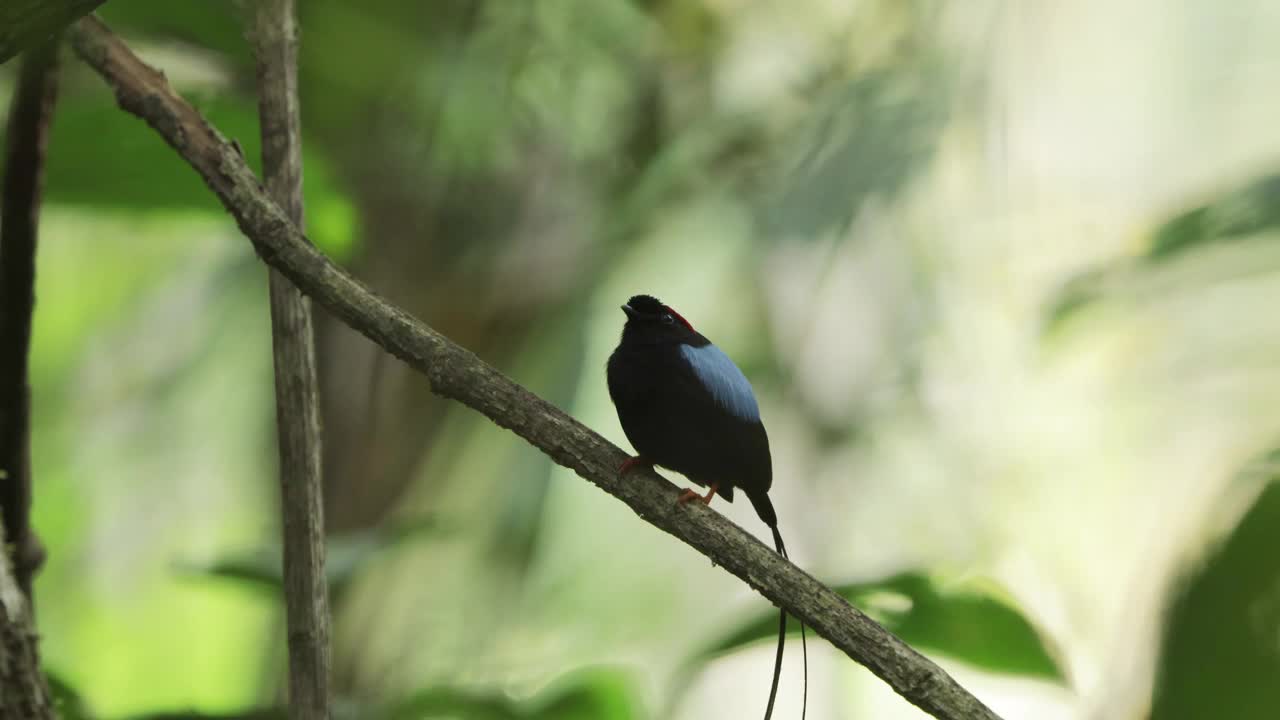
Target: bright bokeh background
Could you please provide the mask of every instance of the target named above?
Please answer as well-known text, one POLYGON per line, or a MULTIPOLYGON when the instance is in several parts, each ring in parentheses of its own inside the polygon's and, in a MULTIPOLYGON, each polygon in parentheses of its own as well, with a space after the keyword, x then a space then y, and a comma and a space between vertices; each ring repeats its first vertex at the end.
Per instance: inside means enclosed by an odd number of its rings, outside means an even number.
MULTIPOLYGON (((604 362, 617 340, 625 297, 647 291, 669 302, 741 364, 755 385, 775 451, 775 503, 795 561, 879 615, 1008 719, 1271 718, 1280 701, 1280 498, 1274 484, 1280 445, 1280 4, 1268 0, 988 1, 492 0, 445 2, 308 0, 300 4, 308 233, 324 250, 377 290, 626 448, 604 386, 604 362)), ((196 177, 146 126, 117 110, 99 79, 68 56, 53 140, 39 251, 34 383, 35 524, 51 554, 36 587, 43 657, 51 673, 98 718, 192 709, 217 716, 281 701, 285 639, 272 559, 278 531, 269 331, 263 266, 196 177)), ((773 650, 768 640, 707 652, 769 611, 766 601, 617 502, 466 409, 432 397, 425 381, 326 317, 318 330, 326 430, 327 515, 334 533, 335 685, 351 717, 753 718, 763 711, 773 650)), ((101 14, 257 161, 252 65, 236 4, 115 0, 101 14)), ((810 638, 810 719, 924 717, 860 667, 810 638)), ((780 716, 799 716, 799 661, 791 644, 780 716)), ((745 503, 715 507, 763 538, 767 533, 745 503)), ((0 96, 13 88, 12 62, 0 68, 0 96)))

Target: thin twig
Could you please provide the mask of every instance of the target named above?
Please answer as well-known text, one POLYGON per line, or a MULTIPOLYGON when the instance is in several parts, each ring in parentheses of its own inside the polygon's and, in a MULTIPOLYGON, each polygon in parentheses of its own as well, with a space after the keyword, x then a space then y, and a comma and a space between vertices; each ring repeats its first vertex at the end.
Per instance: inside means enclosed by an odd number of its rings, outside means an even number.
POLYGON ((0 212, 0 503, 12 550, 10 554, 16 579, 30 605, 33 576, 44 560, 44 549, 30 525, 31 486, 29 357, 35 296, 36 251, 39 213, 44 176, 44 158, 57 91, 58 37, 23 55, 18 83, 8 117, 6 157, 0 212))
POLYGON ((318 252, 263 191, 253 174, 225 138, 170 89, 161 74, 143 63, 97 19, 87 18, 76 24, 72 37, 77 53, 109 82, 121 107, 147 121, 203 178, 237 222, 263 260, 289 277, 299 288, 343 321, 430 378, 433 392, 473 408, 628 505, 644 520, 685 542, 808 625, 851 658, 870 669, 906 699, 937 718, 948 720, 996 720, 996 715, 937 666, 812 577, 712 509, 698 504, 676 506, 677 488, 654 472, 638 471, 621 480, 616 470, 628 456, 613 444, 395 306, 380 298, 318 252))
MULTIPOLYGON (((292 720, 325 720, 329 717, 330 623, 324 571, 324 538, 318 381, 316 372, 312 315, 308 299, 284 276, 272 268, 269 281, 274 358, 283 541, 283 567, 289 658, 289 713, 292 720)), ((297 30, 293 0, 260 0, 251 34, 256 58, 264 177, 267 191, 296 227, 303 227, 302 160, 297 75, 297 30)))

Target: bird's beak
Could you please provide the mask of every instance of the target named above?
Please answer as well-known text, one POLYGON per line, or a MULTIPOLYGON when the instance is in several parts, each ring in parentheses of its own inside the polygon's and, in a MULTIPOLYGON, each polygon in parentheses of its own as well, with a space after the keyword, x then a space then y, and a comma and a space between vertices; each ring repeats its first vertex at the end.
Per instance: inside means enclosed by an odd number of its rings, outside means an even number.
POLYGON ((628 304, 623 304, 621 308, 630 320, 637 316, 637 312, 628 304))

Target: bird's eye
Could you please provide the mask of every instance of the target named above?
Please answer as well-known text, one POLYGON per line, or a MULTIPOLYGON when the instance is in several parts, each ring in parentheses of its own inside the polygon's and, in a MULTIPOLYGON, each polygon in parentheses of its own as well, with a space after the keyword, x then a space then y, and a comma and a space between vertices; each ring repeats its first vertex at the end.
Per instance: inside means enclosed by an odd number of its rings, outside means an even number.
POLYGON ((674 323, 674 318, 671 313, 663 313, 661 317, 661 322, 669 325, 674 323))

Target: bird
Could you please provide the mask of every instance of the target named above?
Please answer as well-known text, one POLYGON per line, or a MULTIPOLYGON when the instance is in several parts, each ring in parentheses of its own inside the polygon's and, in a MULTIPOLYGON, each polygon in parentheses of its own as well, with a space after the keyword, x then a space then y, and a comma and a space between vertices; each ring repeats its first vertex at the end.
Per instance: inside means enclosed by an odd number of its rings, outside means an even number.
MULTIPOLYGON (((624 433, 637 453, 618 468, 621 476, 636 466, 667 468, 708 489, 706 494, 687 488, 677 498, 678 505, 693 501, 708 505, 717 494, 732 503, 737 489, 746 495, 760 519, 771 529, 776 551, 785 558, 789 556, 778 527, 778 518, 768 494, 773 482, 769 442, 752 386, 740 368, 726 354, 700 333, 679 313, 649 294, 631 296, 621 308, 626 316, 620 342, 607 361, 606 373, 609 393, 624 433)), ((772 717, 780 676, 787 625, 787 612, 782 608, 772 681, 764 720, 772 717)), ((807 646, 805 656, 805 711, 807 707, 807 646)))

